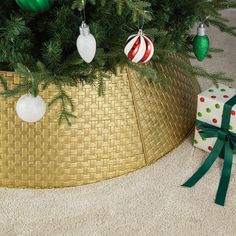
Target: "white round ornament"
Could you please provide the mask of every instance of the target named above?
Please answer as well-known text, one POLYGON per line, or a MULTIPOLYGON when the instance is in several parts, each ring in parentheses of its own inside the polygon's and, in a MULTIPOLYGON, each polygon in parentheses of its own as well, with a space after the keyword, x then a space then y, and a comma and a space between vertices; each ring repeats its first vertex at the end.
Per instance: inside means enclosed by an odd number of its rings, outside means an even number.
POLYGON ((89 26, 83 21, 80 28, 80 34, 78 38, 77 39, 77 48, 80 55, 83 60, 87 63, 91 63, 95 56, 96 52, 96 41, 94 37, 90 32, 89 26))
POLYGON ((33 95, 29 93, 30 94, 26 94, 20 97, 16 104, 16 112, 20 119, 24 120, 23 121, 31 123, 39 121, 44 115, 46 111, 46 105, 44 101, 41 96, 34 97, 33 95))

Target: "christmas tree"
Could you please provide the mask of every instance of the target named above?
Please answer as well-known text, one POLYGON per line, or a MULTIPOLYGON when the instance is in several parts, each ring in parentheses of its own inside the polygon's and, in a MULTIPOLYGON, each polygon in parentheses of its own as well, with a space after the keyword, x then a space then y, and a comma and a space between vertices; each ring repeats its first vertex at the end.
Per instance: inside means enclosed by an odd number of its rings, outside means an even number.
MULTIPOLYGON (((61 101, 62 107, 60 114, 60 122, 64 119, 69 122, 70 117, 74 117, 73 113, 74 109, 73 100, 65 90, 64 86, 76 86, 80 83, 98 84, 98 92, 100 96, 105 93, 104 81, 117 72, 117 68, 131 67, 138 71, 140 75, 162 85, 164 90, 168 86, 166 78, 156 65, 172 63, 180 67, 186 74, 205 77, 216 82, 223 79, 228 80, 227 76, 222 72, 210 73, 198 66, 190 66, 172 56, 174 52, 193 59, 193 36, 191 32, 196 23, 203 23, 208 26, 212 25, 217 27, 222 31, 236 36, 235 28, 229 27, 226 20, 222 17, 219 11, 228 8, 236 7, 235 0, 154 0, 86 0, 61 0, 55 1, 49 0, 39 1, 38 5, 29 0, 1 0, 0 11, 0 71, 15 71, 21 75, 21 82, 12 89, 9 88, 6 80, 0 76, 1 87, 0 96, 13 96, 30 92, 36 97, 40 86, 45 89, 52 84, 58 88, 58 95, 51 99, 50 105, 61 101), (131 62, 124 53, 124 48, 128 37, 132 34, 137 33, 141 27, 154 43, 155 52, 151 61, 144 65, 131 62), (76 47, 76 41, 80 33, 80 26, 83 21, 90 25, 90 30, 96 41, 96 55, 91 63, 86 63, 80 56, 76 47)), ((210 48, 207 56, 210 58, 214 52, 221 52, 221 49, 210 48)))

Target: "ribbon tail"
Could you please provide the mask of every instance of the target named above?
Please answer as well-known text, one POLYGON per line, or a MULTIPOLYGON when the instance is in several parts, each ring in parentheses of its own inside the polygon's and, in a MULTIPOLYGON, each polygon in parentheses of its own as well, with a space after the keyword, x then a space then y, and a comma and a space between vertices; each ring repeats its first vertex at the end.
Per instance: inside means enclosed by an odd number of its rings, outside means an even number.
POLYGON ((224 162, 223 166, 222 173, 218 189, 217 191, 215 203, 220 205, 224 206, 225 200, 227 193, 228 187, 230 180, 232 166, 233 158, 233 150, 231 149, 230 144, 228 141, 225 145, 224 156, 224 162))
POLYGON ((187 187, 191 187, 195 185, 207 172, 211 167, 216 160, 219 155, 221 151, 224 146, 224 141, 217 139, 217 140, 211 152, 208 156, 207 158, 200 168, 194 173, 192 177, 185 182, 182 186, 187 187))

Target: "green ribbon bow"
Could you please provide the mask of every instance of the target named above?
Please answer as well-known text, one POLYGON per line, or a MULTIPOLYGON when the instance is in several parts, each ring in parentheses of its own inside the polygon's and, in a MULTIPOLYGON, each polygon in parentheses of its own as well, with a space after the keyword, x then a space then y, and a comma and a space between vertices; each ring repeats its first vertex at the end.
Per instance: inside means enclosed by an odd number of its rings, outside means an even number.
POLYGON ((195 185, 207 172, 211 167, 216 160, 218 156, 224 157, 224 162, 221 176, 219 185, 216 196, 215 203, 223 206, 224 205, 228 187, 230 179, 233 159, 233 153, 236 152, 236 134, 232 133, 233 132, 228 131, 232 107, 236 104, 236 95, 226 102, 224 106, 222 118, 221 128, 219 128, 201 121, 197 120, 195 126, 199 128, 199 133, 202 138, 208 138, 217 137, 217 140, 211 152, 205 161, 202 165, 193 175, 190 179, 185 182, 182 186, 191 187, 195 185))

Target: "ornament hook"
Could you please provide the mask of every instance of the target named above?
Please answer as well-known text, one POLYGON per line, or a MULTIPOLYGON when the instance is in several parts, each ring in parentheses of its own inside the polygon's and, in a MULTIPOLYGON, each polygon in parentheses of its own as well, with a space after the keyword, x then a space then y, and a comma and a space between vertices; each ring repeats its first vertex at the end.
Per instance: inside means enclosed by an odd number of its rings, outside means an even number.
POLYGON ((86 14, 85 9, 86 5, 84 0, 82 0, 83 10, 82 9, 83 13, 83 22, 87 21, 86 20, 86 14))
MULTIPOLYGON (((144 14, 143 16, 141 29, 143 29, 145 23, 144 14)), ((150 11, 144 10, 144 13, 150 13, 150 11)))

